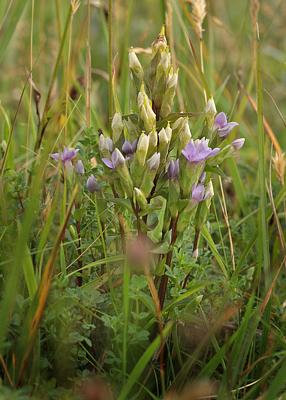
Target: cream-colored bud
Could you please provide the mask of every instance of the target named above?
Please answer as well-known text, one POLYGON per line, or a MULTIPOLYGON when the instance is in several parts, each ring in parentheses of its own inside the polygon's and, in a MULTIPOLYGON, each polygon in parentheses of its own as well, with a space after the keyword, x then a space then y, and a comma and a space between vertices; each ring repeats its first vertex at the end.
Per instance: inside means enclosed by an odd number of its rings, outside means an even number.
POLYGON ((165 130, 168 140, 168 142, 170 142, 172 137, 172 130, 169 123, 168 124, 165 130))
POLYGON ((159 139, 159 146, 164 145, 162 144, 167 145, 169 142, 168 135, 167 137, 166 130, 163 128, 162 128, 158 135, 159 139))
POLYGON ((153 58, 159 50, 161 51, 165 51, 167 46, 167 43, 166 38, 164 32, 164 26, 163 26, 159 35, 152 44, 151 47, 152 51, 152 55, 151 58, 153 58))
POLYGON ((112 162, 113 160, 114 165, 116 168, 121 165, 124 165, 125 164, 125 160, 123 156, 120 151, 116 148, 114 152, 113 153, 112 162))
POLYGON ((145 196, 142 192, 141 190, 136 187, 134 189, 135 196, 138 203, 142 210, 146 209, 147 205, 147 201, 145 196))
POLYGON ((138 79, 143 80, 144 74, 144 72, 140 62, 138 58, 134 52, 132 47, 131 49, 131 51, 129 54, 129 64, 130 70, 131 68, 133 72, 137 77, 138 79))
POLYGON ((141 163, 139 164, 145 165, 146 158, 149 146, 149 136, 146 136, 143 132, 140 137, 137 145, 136 156, 137 160, 141 163))
POLYGON ((206 106, 204 110, 206 115, 206 117, 210 117, 214 118, 217 112, 216 108, 215 103, 212 96, 211 97, 208 101, 206 106))
POLYGON ((188 121, 186 120, 185 124, 181 130, 180 132, 179 139, 179 143, 178 154, 180 155, 182 150, 184 150, 187 144, 191 139, 192 135, 191 137, 190 127, 189 129, 188 121))
POLYGON ((116 143, 118 140, 121 134, 124 127, 124 126, 121 115, 119 113, 115 113, 114 117, 113 118, 111 126, 113 134, 113 143, 116 143))

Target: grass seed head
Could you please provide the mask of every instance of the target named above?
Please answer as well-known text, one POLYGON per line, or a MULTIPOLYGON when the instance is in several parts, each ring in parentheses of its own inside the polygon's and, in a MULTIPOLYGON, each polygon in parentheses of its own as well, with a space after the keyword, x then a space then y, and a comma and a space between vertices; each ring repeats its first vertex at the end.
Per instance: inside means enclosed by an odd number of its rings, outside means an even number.
POLYGON ((284 186, 285 164, 286 165, 285 157, 285 153, 280 152, 275 154, 277 155, 274 157, 272 157, 272 162, 277 179, 278 179, 282 186, 284 186))

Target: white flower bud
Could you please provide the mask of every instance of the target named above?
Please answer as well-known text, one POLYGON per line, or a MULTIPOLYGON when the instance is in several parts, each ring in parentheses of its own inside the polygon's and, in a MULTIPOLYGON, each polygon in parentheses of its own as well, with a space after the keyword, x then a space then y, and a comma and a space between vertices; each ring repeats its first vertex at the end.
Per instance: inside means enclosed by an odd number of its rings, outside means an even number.
POLYGON ((140 137, 137 145, 136 156, 137 160, 139 161, 141 165, 144 165, 145 163, 146 158, 149 146, 149 136, 146 136, 143 132, 140 137))
POLYGON ((213 97, 211 97, 208 101, 206 106, 204 110, 206 115, 206 116, 211 117, 215 117, 215 116, 217 112, 214 100, 213 101, 213 97))
POLYGON ((129 66, 132 71, 136 76, 136 77, 142 81, 144 77, 144 72, 142 66, 133 50, 133 48, 131 48, 131 52, 129 52, 129 66))
POLYGON ((160 162, 160 153, 156 153, 148 160, 147 161, 147 167, 149 171, 154 170, 158 170, 160 162))
POLYGON ((115 144, 118 140, 121 134, 124 127, 124 126, 121 115, 119 113, 115 113, 114 117, 113 118, 111 126, 113 134, 113 141, 115 144))

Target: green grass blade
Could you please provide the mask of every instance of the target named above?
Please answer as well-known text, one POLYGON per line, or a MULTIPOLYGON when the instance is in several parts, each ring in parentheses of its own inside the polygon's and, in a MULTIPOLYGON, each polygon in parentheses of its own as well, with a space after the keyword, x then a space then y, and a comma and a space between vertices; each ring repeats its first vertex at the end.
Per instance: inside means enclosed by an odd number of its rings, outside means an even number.
POLYGON ((202 229, 201 233, 202 235, 208 243, 214 256, 215 257, 223 272, 223 273, 228 280, 229 276, 229 275, 227 271, 227 267, 225 265, 223 260, 217 251, 214 243, 212 238, 207 230, 205 226, 202 229))
MULTIPOLYGON (((263 119, 262 96, 261 64, 260 55, 260 47, 259 38, 258 36, 257 45, 257 110, 258 144, 259 174, 260 198, 260 213, 261 217, 260 234, 260 249, 261 253, 260 256, 263 260, 263 264, 265 277, 265 294, 269 290, 271 283, 270 258, 269 249, 268 227, 267 214, 267 206, 265 177, 265 158, 264 153, 265 149, 264 138, 263 119)), ((264 318, 266 325, 263 326, 260 350, 260 355, 264 354, 267 348, 268 334, 268 326, 270 323, 271 299, 266 306, 264 318)), ((260 371, 262 371, 263 364, 261 362, 260 371)))
MULTIPOLYGON (((118 398, 118 400, 126 400, 128 394, 147 365, 149 361, 159 346, 160 344, 160 336, 157 336, 157 337, 149 346, 134 367, 132 372, 129 377, 125 385, 118 398)), ((163 331, 163 337, 165 338, 168 333, 171 329, 173 325, 171 322, 163 331)))
POLYGON ((72 210, 73 204, 78 188, 78 186, 76 186, 71 197, 71 201, 64 220, 55 243, 52 253, 45 267, 44 272, 40 281, 35 295, 27 314, 17 346, 15 350, 15 357, 17 361, 14 374, 16 383, 17 385, 19 381, 27 360, 33 347, 34 341, 36 337, 37 331, 44 309, 47 299, 51 281, 57 256, 68 222, 72 210))
MULTIPOLYGON (((15 33, 16 29, 26 5, 29 1, 18 0, 14 8, 6 29, 0 41, 0 63, 2 62, 5 55, 7 49, 14 33, 15 33)), ((2 21, 0 19, 0 25, 2 21)))

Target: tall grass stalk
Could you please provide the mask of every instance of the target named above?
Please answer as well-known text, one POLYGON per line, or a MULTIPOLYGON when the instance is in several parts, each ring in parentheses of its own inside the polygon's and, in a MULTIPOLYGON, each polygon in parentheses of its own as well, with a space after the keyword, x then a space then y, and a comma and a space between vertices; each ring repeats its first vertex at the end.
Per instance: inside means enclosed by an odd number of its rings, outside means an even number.
MULTIPOLYGON (((260 193, 260 216, 261 220, 260 231, 260 249, 263 262, 263 270, 265 278, 265 294, 269 290, 271 283, 270 265, 269 244, 268 232, 267 213, 266 186, 265 181, 266 177, 265 172, 265 158, 264 154, 265 150, 264 138, 263 119, 262 97, 263 95, 262 91, 261 68, 261 54, 258 25, 257 26, 257 112, 258 140, 259 173, 260 193)), ((260 350, 260 355, 264 354, 267 346, 271 309, 272 302, 271 299, 266 306, 264 318, 266 325, 263 326, 260 350)), ((262 371, 263 362, 259 370, 262 371)))

